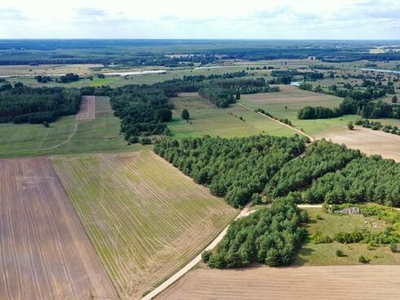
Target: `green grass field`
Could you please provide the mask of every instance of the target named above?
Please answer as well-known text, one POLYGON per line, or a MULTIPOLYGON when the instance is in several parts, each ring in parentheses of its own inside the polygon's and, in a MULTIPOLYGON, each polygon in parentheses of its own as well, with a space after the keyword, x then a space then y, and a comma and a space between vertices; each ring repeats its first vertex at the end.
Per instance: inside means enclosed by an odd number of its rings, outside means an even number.
POLYGON ((53 158, 53 165, 77 211, 121 298, 137 299, 144 293, 164 280, 193 258, 203 249, 230 223, 238 212, 221 199, 210 195, 208 189, 199 185, 152 152, 143 151, 130 154, 112 154, 69 156, 57 156, 53 158))
POLYGON ((127 146, 122 136, 119 135, 120 125, 120 120, 116 117, 114 117, 107 97, 96 97, 96 119, 89 121, 81 121, 77 126, 75 134, 74 131, 76 125, 75 116, 62 117, 47 128, 42 125, 24 124, 0 124, 0 157, 4 158, 9 157, 15 157, 62 154, 68 154, 94 152, 114 152, 129 151, 143 149, 141 145, 127 146), (60 145, 60 144, 67 140, 71 134, 70 142, 60 145))
POLYGON ((259 94, 249 95, 242 95, 241 98, 240 103, 254 109, 261 108, 275 117, 279 119, 288 118, 297 129, 302 129, 308 134, 313 135, 325 131, 335 130, 338 128, 345 127, 349 121, 353 121, 359 118, 356 116, 345 116, 338 118, 314 120, 297 120, 297 111, 303 107, 308 105, 313 106, 321 106, 333 108, 338 106, 342 101, 344 99, 338 97, 301 90, 294 86, 280 86, 281 91, 276 93, 259 94))
POLYGON ((174 104, 175 108, 173 121, 168 125, 172 133, 172 137, 177 138, 195 137, 205 135, 227 137, 240 137, 265 133, 273 135, 277 135, 290 136, 295 134, 295 132, 275 122, 263 117, 256 113, 245 109, 237 105, 232 105, 225 109, 218 108, 210 104, 205 100, 201 98, 196 94, 183 94, 179 97, 174 98, 170 101, 174 104), (189 110, 191 121, 187 122, 180 117, 180 113, 185 108, 189 110), (245 121, 240 120, 241 116, 245 121))
MULTIPOLYGON (((374 250, 369 249, 368 244, 358 243, 360 244, 343 244, 336 242, 321 244, 306 243, 300 251, 294 265, 351 265, 360 264, 358 260, 360 255, 370 259, 370 264, 393 265, 400 264, 400 253, 392 253, 388 245, 375 246, 374 250), (341 250, 346 255, 343 257, 337 257, 336 250, 341 250)), ((360 214, 353 215, 349 214, 334 214, 326 213, 318 208, 311 208, 306 210, 309 214, 311 222, 307 225, 310 235, 315 232, 318 231, 333 238, 334 234, 340 231, 347 232, 351 232, 357 229, 367 229, 372 232, 379 232, 384 230, 387 225, 382 221, 372 217, 365 217, 360 214)))

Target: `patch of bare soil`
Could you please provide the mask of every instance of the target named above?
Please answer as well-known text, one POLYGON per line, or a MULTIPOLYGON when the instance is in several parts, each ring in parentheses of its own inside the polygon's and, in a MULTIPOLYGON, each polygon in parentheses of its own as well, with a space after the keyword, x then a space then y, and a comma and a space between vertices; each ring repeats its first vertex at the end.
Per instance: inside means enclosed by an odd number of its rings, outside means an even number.
POLYGON ((116 294, 112 285, 78 217, 50 163, 46 158, 0 160, 0 299, 89 299, 107 297, 115 300, 116 294))

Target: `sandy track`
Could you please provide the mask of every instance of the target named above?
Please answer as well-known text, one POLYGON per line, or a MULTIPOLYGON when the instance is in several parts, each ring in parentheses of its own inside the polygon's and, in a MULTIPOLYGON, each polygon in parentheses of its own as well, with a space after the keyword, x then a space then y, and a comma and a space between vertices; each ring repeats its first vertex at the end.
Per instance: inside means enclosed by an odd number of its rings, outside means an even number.
POLYGON ((400 136, 395 135, 383 132, 384 131, 376 131, 358 126, 356 126, 354 130, 351 131, 346 128, 341 131, 324 133, 321 133, 316 136, 316 139, 325 138, 339 144, 344 144, 348 147, 354 149, 358 149, 362 152, 368 155, 378 154, 385 158, 393 159, 400 163, 400 136))
POLYGON ((237 299, 267 299, 326 300, 335 300, 344 299, 348 300, 399 299, 400 291, 400 268, 396 266, 361 266, 338 266, 316 267, 285 268, 279 269, 262 266, 253 268, 234 270, 222 270, 200 269, 192 271, 186 275, 173 287, 155 299, 171 299, 175 300, 184 299, 198 300, 211 299, 226 300, 237 299))
POLYGON ((91 299, 95 296, 116 298, 116 294, 84 230, 76 213, 54 171, 49 161, 45 157, 32 159, 0 160, 0 299, 91 299))
POLYGON ((76 116, 76 120, 79 121, 87 121, 95 119, 96 115, 95 116, 96 111, 95 100, 95 96, 83 96, 82 98, 82 102, 81 107, 79 111, 76 116))
MULTIPOLYGON (((260 112, 256 112, 260 115, 277 123, 294 131, 301 135, 302 135, 310 139, 311 143, 315 139, 311 136, 296 128, 290 125, 284 123, 267 115, 260 112)), ((240 103, 235 103, 238 105, 248 110, 253 111, 255 110, 251 108, 240 103)))

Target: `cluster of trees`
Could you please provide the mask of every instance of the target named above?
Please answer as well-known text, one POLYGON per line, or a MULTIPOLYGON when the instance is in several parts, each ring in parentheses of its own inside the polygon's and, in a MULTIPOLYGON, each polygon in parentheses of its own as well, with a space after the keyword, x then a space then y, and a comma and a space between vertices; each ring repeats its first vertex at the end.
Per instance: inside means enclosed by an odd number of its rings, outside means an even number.
POLYGON ((41 75, 36 76, 34 77, 38 83, 44 83, 51 82, 53 79, 49 76, 41 75))
POLYGON ((197 183, 209 186, 212 194, 226 199, 226 201, 235 207, 242 207, 253 198, 257 198, 265 185, 272 177, 286 162, 302 153, 305 148, 305 143, 299 136, 289 137, 261 136, 242 138, 227 139, 209 137, 185 139, 181 141, 165 139, 156 142, 154 148, 155 152, 194 179, 197 183))
POLYGON ((356 158, 361 156, 359 151, 347 149, 344 145, 335 144, 325 140, 321 140, 311 144, 306 150, 304 156, 292 160, 286 163, 272 178, 266 185, 265 190, 265 195, 273 197, 278 197, 287 195, 289 192, 302 190, 308 187, 313 181, 329 172, 333 172, 342 169, 351 161, 356 158))
POLYGON ((343 169, 328 173, 314 181, 310 187, 303 193, 302 198, 304 202, 315 203, 327 202, 333 204, 367 202, 375 202, 383 205, 396 207, 400 206, 400 187, 398 184, 398 180, 400 172, 400 165, 393 160, 383 159, 379 156, 373 156, 369 157, 363 156, 350 161, 343 169))
POLYGON ((282 198, 274 202, 271 207, 262 209, 254 213, 247 217, 235 221, 229 228, 227 233, 221 242, 219 243, 215 252, 206 252, 202 254, 203 261, 207 263, 212 268, 228 268, 243 267, 255 262, 266 264, 272 267, 282 266, 286 266, 291 264, 298 250, 307 237, 307 230, 301 225, 308 220, 307 215, 304 211, 300 211, 292 199, 288 198, 282 198))
POLYGON ((236 78, 234 79, 222 79, 212 80, 204 84, 200 87, 198 91, 199 95, 208 100, 214 104, 218 107, 225 108, 240 99, 240 94, 268 93, 266 92, 278 92, 280 87, 272 87, 266 82, 264 78, 248 79, 242 78, 238 79, 236 78))
POLYGON ((54 122, 58 117, 77 113, 80 107, 81 101, 81 92, 77 89, 67 89, 59 87, 46 88, 48 87, 34 88, 26 87, 21 84, 13 88, 0 92, 0 122, 29 123, 37 124, 45 122, 54 122))
POLYGON ((114 111, 114 115, 122 119, 121 126, 121 131, 124 135, 125 140, 131 143, 139 142, 139 136, 147 136, 161 134, 169 134, 168 129, 165 123, 171 121, 172 117, 172 104, 168 103, 168 98, 163 90, 157 86, 152 86, 126 85, 128 86, 119 87, 113 90, 109 91, 111 106, 114 111))
POLYGON ((298 119, 318 119, 338 117, 348 114, 356 114, 361 116, 364 118, 393 118, 400 119, 400 110, 396 103, 396 97, 393 106, 382 101, 374 102, 372 100, 383 97, 387 94, 394 94, 395 92, 393 82, 388 82, 388 85, 382 85, 381 81, 376 85, 374 81, 364 80, 362 85, 363 89, 355 89, 349 83, 345 85, 345 89, 339 89, 335 84, 326 90, 319 86, 313 87, 310 83, 302 82, 299 86, 300 89, 329 94, 344 98, 343 102, 336 108, 332 109, 320 106, 314 107, 306 106, 298 111, 298 119))
POLYGON ((208 100, 212 103, 218 107, 223 108, 225 108, 229 106, 229 104, 236 103, 235 91, 231 89, 224 89, 218 86, 207 86, 209 87, 204 87, 199 89, 198 92, 200 96, 208 100))
POLYGON ((68 83, 76 81, 79 81, 80 79, 79 75, 72 73, 68 73, 68 74, 61 76, 55 81, 63 83, 68 83))
POLYGON ((397 105, 391 105, 382 101, 373 102, 364 100, 358 101, 351 98, 346 98, 338 107, 332 109, 320 106, 315 107, 307 106, 304 107, 299 110, 297 116, 300 119, 319 119, 339 117, 345 115, 350 115, 355 114, 359 115, 364 118, 373 118, 377 119, 382 118, 391 118, 400 119, 400 107, 397 105))

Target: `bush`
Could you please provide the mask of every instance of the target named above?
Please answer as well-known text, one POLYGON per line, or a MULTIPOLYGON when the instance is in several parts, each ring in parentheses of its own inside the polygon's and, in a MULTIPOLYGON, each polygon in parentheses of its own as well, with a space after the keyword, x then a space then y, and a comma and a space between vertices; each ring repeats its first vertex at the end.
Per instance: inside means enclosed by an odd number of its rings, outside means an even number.
POLYGON ((391 252, 395 253, 399 252, 398 251, 397 243, 395 242, 391 242, 390 244, 390 248, 391 252))
POLYGON ((358 259, 359 262, 365 264, 369 263, 370 261, 371 260, 367 258, 362 255, 360 255, 358 259))
POLYGON ((329 236, 325 235, 324 235, 319 231, 317 231, 311 235, 311 239, 310 237, 312 243, 317 244, 328 243, 332 243, 333 241, 329 236))
POLYGON ((336 250, 336 256, 339 257, 345 257, 346 256, 342 250, 336 250))

